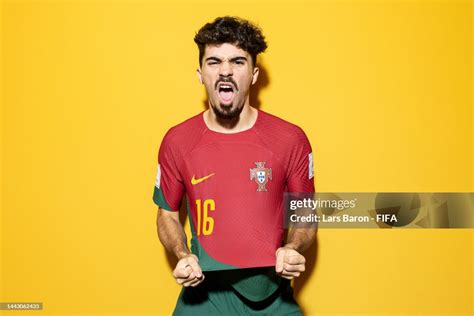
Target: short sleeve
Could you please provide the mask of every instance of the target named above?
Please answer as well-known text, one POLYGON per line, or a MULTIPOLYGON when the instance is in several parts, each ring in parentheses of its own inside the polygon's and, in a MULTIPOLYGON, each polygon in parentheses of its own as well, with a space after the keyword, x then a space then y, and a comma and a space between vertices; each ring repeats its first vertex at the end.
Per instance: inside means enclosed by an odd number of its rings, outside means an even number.
POLYGON ((153 201, 161 208, 170 211, 178 211, 179 209, 184 190, 184 186, 178 168, 178 162, 176 159, 176 150, 171 144, 169 133, 164 138, 159 151, 157 173, 154 190, 153 201))
POLYGON ((314 184, 314 166, 312 149, 308 139, 303 131, 298 128, 292 147, 289 159, 289 166, 287 176, 287 192, 304 192, 311 193, 315 191, 314 184))

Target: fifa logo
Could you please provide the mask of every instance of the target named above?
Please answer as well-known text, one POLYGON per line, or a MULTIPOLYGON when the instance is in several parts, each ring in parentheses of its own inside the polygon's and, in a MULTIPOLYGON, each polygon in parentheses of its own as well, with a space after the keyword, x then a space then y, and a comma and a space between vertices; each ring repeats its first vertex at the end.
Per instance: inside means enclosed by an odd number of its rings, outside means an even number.
POLYGON ((270 168, 265 168, 265 162, 255 162, 256 166, 256 168, 250 169, 250 180, 254 180, 257 184, 258 185, 257 192, 267 192, 265 185, 269 182, 267 181, 272 180, 272 169, 270 168))

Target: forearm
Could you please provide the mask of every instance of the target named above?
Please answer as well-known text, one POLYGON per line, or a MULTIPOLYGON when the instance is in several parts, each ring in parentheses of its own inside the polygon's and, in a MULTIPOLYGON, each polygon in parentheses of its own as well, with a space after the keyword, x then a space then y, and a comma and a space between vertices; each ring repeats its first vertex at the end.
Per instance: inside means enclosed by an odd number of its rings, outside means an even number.
POLYGON ((175 255, 178 260, 190 253, 187 244, 187 238, 182 226, 178 219, 161 213, 168 211, 158 210, 157 225, 158 236, 161 242, 168 251, 175 255))
POLYGON ((289 231, 286 244, 283 246, 289 248, 296 250, 299 253, 301 253, 308 249, 315 239, 317 230, 312 228, 294 228, 289 231))

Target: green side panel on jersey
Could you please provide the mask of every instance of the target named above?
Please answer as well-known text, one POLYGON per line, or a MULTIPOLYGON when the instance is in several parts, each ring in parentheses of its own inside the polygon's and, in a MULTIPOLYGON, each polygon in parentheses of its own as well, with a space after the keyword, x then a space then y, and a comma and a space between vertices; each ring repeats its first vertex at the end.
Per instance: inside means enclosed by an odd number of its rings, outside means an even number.
POLYGON ((199 242, 196 233, 193 222, 191 221, 192 217, 190 211, 190 207, 188 199, 186 197, 187 203, 188 218, 189 220, 192 234, 191 247, 191 252, 196 255, 199 259, 199 264, 203 271, 214 271, 225 270, 238 269, 238 267, 218 262, 213 258, 209 255, 199 242))
POLYGON ((166 201, 162 192, 161 189, 160 189, 155 186, 154 189, 153 199, 154 203, 160 207, 161 208, 170 211, 175 211, 171 209, 166 201))
POLYGON ((238 269, 238 267, 218 262, 208 254, 195 237, 193 236, 191 243, 191 252, 196 255, 197 255, 199 259, 199 263, 203 271, 212 271, 227 270, 238 269))

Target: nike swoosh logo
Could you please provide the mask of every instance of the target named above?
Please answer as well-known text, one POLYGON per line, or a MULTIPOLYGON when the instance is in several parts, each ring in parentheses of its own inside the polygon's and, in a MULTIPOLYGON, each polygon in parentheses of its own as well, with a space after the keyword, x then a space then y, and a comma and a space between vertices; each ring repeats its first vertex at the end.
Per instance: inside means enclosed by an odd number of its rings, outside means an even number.
POLYGON ((191 184, 194 185, 198 184, 215 175, 215 173, 211 173, 213 174, 210 174, 206 176, 201 178, 195 179, 195 178, 194 174, 191 180, 191 184))

